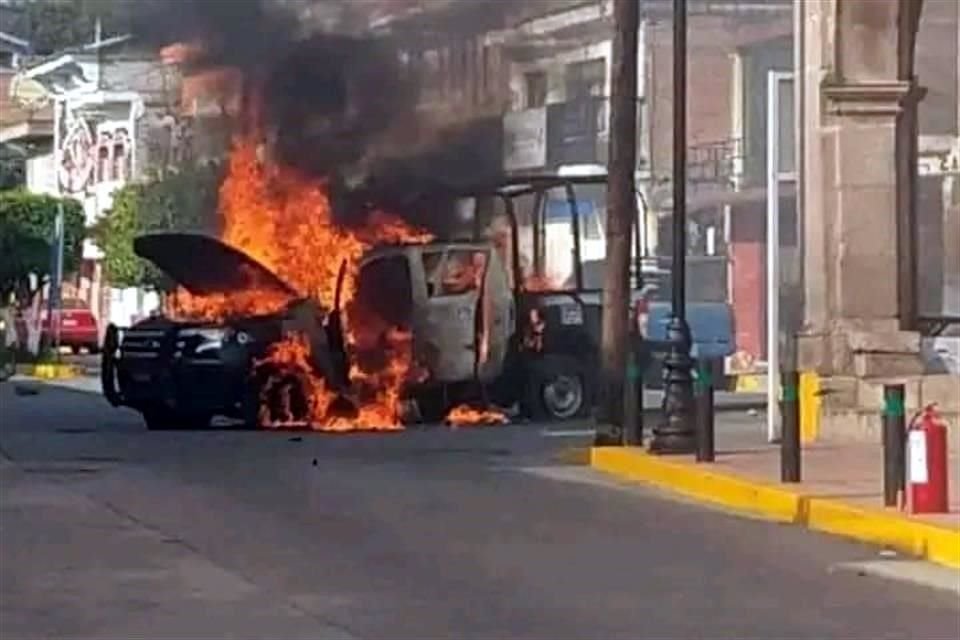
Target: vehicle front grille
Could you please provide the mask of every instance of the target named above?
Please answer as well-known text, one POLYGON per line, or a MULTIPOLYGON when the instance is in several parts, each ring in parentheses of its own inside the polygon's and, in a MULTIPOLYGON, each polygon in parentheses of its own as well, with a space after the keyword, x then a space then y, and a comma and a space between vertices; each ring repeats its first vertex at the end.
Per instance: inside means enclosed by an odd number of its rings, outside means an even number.
POLYGON ((150 329, 127 329, 123 334, 120 345, 120 354, 122 359, 153 359, 159 357, 163 349, 166 332, 162 330, 150 329))

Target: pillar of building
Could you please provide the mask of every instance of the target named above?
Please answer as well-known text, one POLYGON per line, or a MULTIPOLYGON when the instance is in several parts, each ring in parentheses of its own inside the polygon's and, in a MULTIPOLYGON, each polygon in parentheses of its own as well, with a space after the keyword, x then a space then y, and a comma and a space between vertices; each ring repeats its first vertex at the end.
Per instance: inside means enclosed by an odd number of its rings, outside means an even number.
POLYGON ((806 86, 804 140, 804 252, 805 324, 797 342, 800 367, 827 376, 856 379, 919 374, 922 370, 919 334, 914 331, 913 212, 915 208, 917 103, 924 93, 913 76, 913 54, 922 0, 810 0, 803 3, 805 42, 802 69, 806 86))

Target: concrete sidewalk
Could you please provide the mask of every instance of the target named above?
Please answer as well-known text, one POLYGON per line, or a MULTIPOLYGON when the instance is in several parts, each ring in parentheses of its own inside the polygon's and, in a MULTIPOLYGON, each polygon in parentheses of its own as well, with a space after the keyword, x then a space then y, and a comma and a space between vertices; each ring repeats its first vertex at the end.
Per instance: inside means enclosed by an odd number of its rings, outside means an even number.
MULTIPOLYGON (((803 495, 842 500, 856 506, 868 508, 883 508, 883 451, 880 444, 858 442, 823 442, 806 445, 802 452, 802 482, 790 487, 803 495)), ((779 445, 763 444, 719 452, 713 467, 717 471, 770 483, 780 483, 780 449, 779 445)), ((960 529, 960 456, 950 455, 949 466, 950 513, 942 515, 919 515, 914 517, 927 523, 960 529)))
POLYGON ((950 514, 912 516, 883 506, 882 479, 882 449, 879 444, 862 442, 822 442, 804 446, 802 454, 802 482, 797 485, 780 483, 780 450, 778 445, 767 444, 761 433, 745 434, 741 432, 734 438, 718 436, 716 463, 696 464, 690 456, 653 457, 640 449, 620 448, 593 448, 590 456, 592 467, 626 478, 643 482, 705 502, 752 515, 787 522, 894 548, 949 566, 960 568, 960 459, 954 452, 949 461, 950 514))
POLYGON ((10 379, 10 383, 27 387, 41 385, 53 386, 87 393, 102 394, 102 384, 100 378, 87 375, 79 375, 74 377, 54 378, 43 378, 19 374, 10 379))

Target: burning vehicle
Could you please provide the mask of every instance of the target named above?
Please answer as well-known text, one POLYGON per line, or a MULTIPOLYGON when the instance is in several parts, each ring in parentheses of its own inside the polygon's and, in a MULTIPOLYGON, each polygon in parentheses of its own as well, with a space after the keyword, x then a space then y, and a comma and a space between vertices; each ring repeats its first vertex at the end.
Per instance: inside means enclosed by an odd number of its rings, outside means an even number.
MULTIPOLYGON (((393 429, 410 419, 447 420, 457 424, 505 422, 504 414, 488 405, 521 401, 511 391, 535 370, 516 348, 539 354, 543 348, 534 335, 518 340, 515 298, 505 264, 491 243, 455 241, 385 245, 370 250, 359 263, 355 294, 344 313, 342 301, 347 269, 341 268, 332 308, 298 295, 295 289, 251 257, 209 236, 178 233, 144 235, 135 241, 136 254, 153 262, 183 288, 173 303, 193 315, 183 319, 152 317, 122 331, 111 325, 105 343, 102 371, 104 394, 112 404, 129 406, 142 413, 149 429, 205 427, 215 414, 241 419, 250 426, 318 428, 328 430, 393 429), (229 313, 210 309, 231 299, 229 313), (185 255, 195 256, 193 264, 183 259, 185 255)), ((548 406, 525 404, 533 415, 568 419, 589 407, 583 394, 557 403, 559 390, 551 387, 548 406)), ((565 375, 561 360, 549 360, 558 375, 565 375)))
MULTIPOLYGON (((407 73, 393 39, 328 32, 306 33, 299 19, 272 4, 252 0, 230 3, 184 2, 183 11, 171 12, 160 2, 142 27, 164 56, 185 70, 229 74, 237 88, 222 103, 233 104, 232 141, 218 200, 218 236, 167 233, 143 236, 134 243, 136 254, 154 263, 178 284, 163 315, 125 328, 109 327, 103 349, 103 388, 109 402, 140 410, 150 428, 205 426, 216 414, 240 419, 250 426, 328 430, 395 430, 415 419, 463 424, 505 421, 501 407, 514 407, 531 418, 566 419, 585 416, 593 406, 602 303, 600 290, 585 281, 582 240, 599 244, 598 228, 575 193, 577 185, 603 185, 605 178, 547 176, 467 188, 450 186, 491 179, 478 174, 472 150, 490 136, 452 137, 416 109, 416 74, 407 73), (457 225, 453 204, 466 204, 469 215, 457 225), (564 257, 570 268, 551 264, 564 257)), ((640 326, 643 276, 637 266, 632 294, 640 326)), ((596 259, 593 271, 601 274, 604 260, 596 259)))
POLYGON ((168 298, 163 316, 106 331, 102 369, 104 392, 110 402, 140 410, 151 428, 202 426, 219 414, 263 427, 307 427, 320 430, 393 430, 418 416, 459 423, 504 421, 496 405, 520 404, 529 415, 565 418, 584 414, 590 408, 589 365, 594 343, 574 337, 577 312, 563 311, 561 330, 553 331, 552 318, 563 304, 528 309, 527 281, 477 217, 473 234, 447 233, 441 215, 411 204, 409 194, 430 191, 439 173, 478 181, 470 148, 417 110, 417 74, 408 73, 393 38, 356 34, 350 24, 328 25, 323 31, 305 30, 300 15, 271 3, 250 0, 232 3, 184 2, 182 11, 170 12, 164 2, 140 13, 138 32, 161 49, 161 57, 184 71, 224 77, 223 106, 233 135, 217 205, 217 237, 177 233, 139 237, 135 252, 164 270, 179 286, 168 298), (344 202, 342 190, 361 194, 344 202))
POLYGON ((305 426, 334 430, 400 428, 401 392, 412 365, 409 327, 391 325, 357 303, 357 278, 364 254, 375 245, 424 242, 433 236, 381 211, 369 212, 364 224, 348 228, 334 221, 328 184, 287 166, 264 163, 257 137, 236 142, 220 193, 220 212, 223 224, 219 238, 190 234, 158 234, 139 237, 133 246, 138 255, 153 262, 180 286, 170 297, 168 313, 122 330, 111 327, 105 339, 102 371, 105 396, 114 404, 133 407, 143 414, 150 428, 204 425, 215 415, 241 418, 250 425, 305 426), (355 315, 349 329, 343 324, 346 313, 355 315))
MULTIPOLYGON (((596 369, 602 308, 600 289, 586 286, 577 241, 573 240, 574 270, 567 282, 551 282, 541 235, 551 191, 565 192, 575 239, 578 226, 576 185, 598 183, 602 178, 545 178, 513 181, 456 198, 470 203, 472 234, 443 240, 383 213, 373 213, 362 228, 347 230, 326 221, 330 210, 324 191, 298 184, 293 192, 297 202, 315 205, 306 209, 274 201, 276 191, 249 192, 233 211, 223 240, 188 234, 155 234, 138 238, 135 252, 156 264, 183 287, 173 299, 173 309, 185 319, 151 318, 121 332, 111 327, 104 350, 104 391, 110 402, 141 410, 150 428, 204 425, 216 414, 243 419, 249 426, 310 428, 333 431, 398 429, 411 420, 440 421, 462 424, 506 421, 498 407, 516 406, 527 418, 557 420, 583 417, 593 408, 595 391, 590 372, 596 369), (294 211, 289 221, 271 212, 268 225, 250 225, 261 212, 294 211), (245 243, 276 265, 273 270, 236 246, 245 243), (270 244, 278 234, 300 234, 300 241, 270 244)), ((638 336, 652 307, 638 261, 631 294, 638 336)), ((223 187, 229 212, 232 184, 230 177, 223 187)))
POLYGON ((305 363, 334 388, 345 384, 342 335, 337 329, 336 317, 309 298, 300 297, 292 287, 247 255, 211 237, 191 234, 172 233, 141 236, 134 241, 136 254, 154 263, 183 288, 179 294, 181 305, 199 300, 214 301, 235 300, 235 308, 229 313, 205 314, 202 307, 180 320, 162 316, 148 318, 121 332, 112 324, 106 334, 101 372, 104 393, 111 404, 131 406, 142 413, 149 429, 207 426, 214 415, 234 417, 254 426, 269 415, 261 415, 262 377, 268 373, 257 369, 257 363, 267 357, 268 350, 289 335, 300 335, 309 340, 309 358, 305 363))

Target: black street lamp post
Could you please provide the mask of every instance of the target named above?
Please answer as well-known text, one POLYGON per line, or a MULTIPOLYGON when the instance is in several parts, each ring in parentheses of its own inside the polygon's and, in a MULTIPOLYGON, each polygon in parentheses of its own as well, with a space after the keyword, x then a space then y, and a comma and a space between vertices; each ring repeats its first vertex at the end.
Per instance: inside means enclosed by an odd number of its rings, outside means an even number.
POLYGON ((650 452, 662 454, 682 454, 695 452, 696 444, 693 421, 693 404, 691 344, 691 333, 686 318, 685 292, 686 276, 686 180, 687 142, 686 138, 687 50, 687 21, 686 0, 673 0, 673 118, 674 122, 673 149, 672 290, 672 315, 667 330, 671 348, 665 360, 665 389, 662 420, 654 429, 654 436, 650 444, 650 452))

